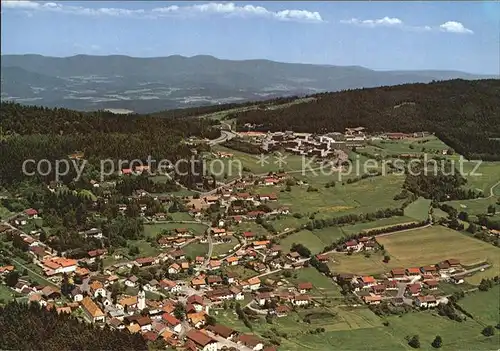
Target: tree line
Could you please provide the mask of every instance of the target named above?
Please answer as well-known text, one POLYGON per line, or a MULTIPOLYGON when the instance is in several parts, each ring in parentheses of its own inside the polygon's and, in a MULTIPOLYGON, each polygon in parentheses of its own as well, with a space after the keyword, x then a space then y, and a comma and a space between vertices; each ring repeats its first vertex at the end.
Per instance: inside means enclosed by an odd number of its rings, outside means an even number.
POLYGON ((55 309, 48 310, 36 304, 20 304, 16 302, 11 302, 4 306, 0 306, 0 343, 2 349, 13 350, 45 350, 49 351, 74 350, 148 350, 147 345, 140 334, 131 334, 127 331, 112 330, 108 327, 103 328, 82 322, 68 314, 64 313, 58 314, 55 309))

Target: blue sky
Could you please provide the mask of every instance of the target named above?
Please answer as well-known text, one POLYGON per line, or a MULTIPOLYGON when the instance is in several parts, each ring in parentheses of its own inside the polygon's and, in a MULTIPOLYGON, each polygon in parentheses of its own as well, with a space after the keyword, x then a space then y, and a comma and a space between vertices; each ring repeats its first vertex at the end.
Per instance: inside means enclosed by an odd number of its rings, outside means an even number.
POLYGON ((359 65, 374 69, 449 69, 478 73, 499 74, 499 61, 500 3, 476 1, 471 2, 215 2, 118 1, 114 2, 84 1, 43 2, 2 0, 1 40, 2 54, 34 53, 52 56, 69 56, 82 53, 99 55, 118 54, 140 57, 209 54, 220 58, 235 59, 265 58, 278 61, 340 65, 359 65))

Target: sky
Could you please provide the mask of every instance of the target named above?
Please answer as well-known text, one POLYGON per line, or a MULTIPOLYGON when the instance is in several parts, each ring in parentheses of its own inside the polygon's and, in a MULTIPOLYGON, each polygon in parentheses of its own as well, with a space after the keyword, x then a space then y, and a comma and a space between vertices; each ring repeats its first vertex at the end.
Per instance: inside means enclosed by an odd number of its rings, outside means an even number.
POLYGON ((378 70, 417 70, 428 69, 455 70, 485 74, 500 74, 500 3, 480 1, 468 2, 422 2, 412 1, 390 2, 363 1, 343 2, 234 2, 212 1, 201 2, 129 1, 104 2, 98 1, 62 1, 58 2, 12 1, 1 0, 1 54, 22 54, 31 53, 61 57, 79 54, 106 55, 125 55, 137 57, 153 57, 175 55, 191 56, 203 54, 225 59, 268 59, 276 61, 337 65, 357 65, 378 70))

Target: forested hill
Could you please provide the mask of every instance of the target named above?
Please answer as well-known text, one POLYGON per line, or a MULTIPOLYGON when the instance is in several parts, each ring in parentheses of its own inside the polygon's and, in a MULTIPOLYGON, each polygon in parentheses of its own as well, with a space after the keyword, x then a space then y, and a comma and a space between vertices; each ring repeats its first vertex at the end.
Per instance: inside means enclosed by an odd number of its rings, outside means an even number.
POLYGON ((147 350, 148 348, 143 338, 138 334, 131 334, 127 331, 112 330, 95 326, 80 322, 75 318, 67 314, 58 314, 55 309, 50 311, 33 304, 29 305, 12 302, 0 308, 0 346, 2 350, 43 350, 47 351, 74 350, 147 350))
MULTIPOLYGON (((82 151, 90 164, 98 165, 102 159, 123 160, 146 160, 148 156, 156 160, 167 159, 173 162, 179 159, 192 157, 191 147, 182 142, 186 137, 193 136, 212 139, 220 136, 220 131, 211 127, 215 122, 209 119, 189 118, 163 118, 146 115, 117 115, 102 111, 85 113, 66 109, 54 109, 32 106, 26 106, 14 103, 2 103, 0 110, 0 184, 7 184, 23 180, 22 169, 23 162, 30 159, 37 160, 47 159, 52 162, 64 158, 76 151, 82 151)), ((52 180, 52 173, 44 181, 52 180)), ((187 184, 196 180, 186 179, 187 184)))
POLYGON ((290 130, 305 132, 342 131, 347 127, 365 126, 370 131, 396 131, 403 132, 426 131, 435 132, 454 149, 471 158, 500 159, 500 135, 500 80, 451 80, 426 84, 412 84, 328 93, 313 95, 316 99, 308 102, 292 104, 285 108, 275 109, 258 109, 232 114, 231 117, 236 117, 240 126, 249 123, 259 125, 260 129, 277 131, 290 130))

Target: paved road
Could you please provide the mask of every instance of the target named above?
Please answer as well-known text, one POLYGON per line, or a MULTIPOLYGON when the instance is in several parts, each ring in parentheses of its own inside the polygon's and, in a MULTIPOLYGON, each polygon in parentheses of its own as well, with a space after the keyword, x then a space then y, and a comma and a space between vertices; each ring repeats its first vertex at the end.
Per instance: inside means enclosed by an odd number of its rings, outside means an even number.
POLYGON ((229 131, 223 130, 221 130, 221 136, 216 139, 210 140, 208 143, 210 146, 222 143, 235 137, 237 135, 229 131))

